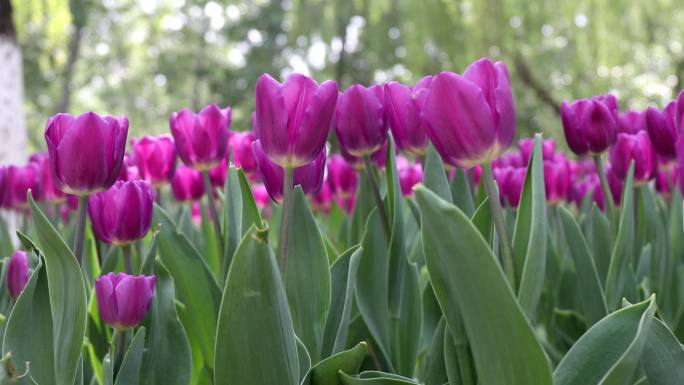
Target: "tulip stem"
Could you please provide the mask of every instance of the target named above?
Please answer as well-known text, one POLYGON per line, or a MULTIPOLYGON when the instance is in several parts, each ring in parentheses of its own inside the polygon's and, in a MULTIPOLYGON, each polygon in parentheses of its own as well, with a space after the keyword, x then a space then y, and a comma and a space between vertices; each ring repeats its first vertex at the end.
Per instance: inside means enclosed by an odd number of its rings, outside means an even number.
POLYGON ((483 173, 484 187, 488 198, 494 221, 496 232, 498 236, 500 247, 502 252, 503 268, 512 289, 516 293, 516 279, 512 248, 510 242, 504 219, 504 212, 501 204, 497 185, 493 177, 491 163, 487 163, 483 165, 483 173))
POLYGON ((207 196, 208 204, 210 211, 212 217, 211 220, 213 224, 216 235, 217 247, 218 255, 223 257, 223 240, 221 228, 220 224, 220 220, 213 196, 213 189, 208 171, 206 170, 202 172, 204 183, 205 189, 207 196))
POLYGON ((131 259, 131 246, 129 245, 123 245, 122 247, 122 251, 123 253, 125 270, 128 275, 133 274, 133 271, 131 259))
POLYGON ((374 171, 373 165, 369 154, 363 157, 364 160, 365 170, 371 184, 371 187, 378 211, 382 221, 385 233, 389 239, 390 233, 390 227, 388 218, 386 213, 385 206, 380 193, 379 184, 376 179, 376 175, 374 171))
POLYGON ((599 176, 600 183, 602 190, 604 198, 604 204, 607 212, 611 220, 611 226, 614 226, 614 210, 615 212, 613 198, 604 168, 602 162, 601 155, 595 155, 591 158, 593 158, 597 172, 599 176))
POLYGON ((87 210, 88 202, 88 195, 79 196, 76 230, 73 250, 79 264, 80 266, 83 259, 85 239, 86 219, 87 210))
POLYGON ((280 233, 278 243, 278 261, 283 281, 285 276, 287 268, 288 251, 292 214, 294 182, 294 168, 290 167, 286 167, 284 170, 283 199, 281 209, 280 233))

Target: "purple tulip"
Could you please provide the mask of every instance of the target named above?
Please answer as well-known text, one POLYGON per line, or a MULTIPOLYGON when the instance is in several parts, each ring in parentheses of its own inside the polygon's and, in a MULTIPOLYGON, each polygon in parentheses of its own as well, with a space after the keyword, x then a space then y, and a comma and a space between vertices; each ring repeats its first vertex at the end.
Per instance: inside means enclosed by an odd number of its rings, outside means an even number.
POLYGON ((677 128, 675 120, 676 106, 676 102, 671 102, 664 108, 662 112, 652 107, 646 111, 646 123, 649 136, 655 151, 664 158, 674 160, 676 157, 676 150, 675 145, 679 131, 677 128))
POLYGON ((24 289, 29 279, 29 266, 26 252, 17 249, 10 258, 7 273, 7 284, 10 296, 16 300, 24 289))
POLYGON ((263 151, 271 161, 282 167, 295 168, 309 163, 315 159, 324 148, 330 128, 330 123, 334 112, 338 93, 337 84, 332 81, 326 81, 319 85, 309 77, 299 74, 291 74, 282 85, 266 73, 258 79, 256 86, 256 101, 254 125, 254 132, 256 139, 260 140, 263 151))
POLYGON ((171 182, 171 187, 174 198, 179 202, 196 201, 200 199, 205 192, 203 177, 201 173, 189 167, 183 166, 178 167, 171 182))
POLYGON ((150 183, 153 187, 157 188, 169 182, 173 176, 176 168, 176 153, 175 144, 172 136, 168 135, 152 136, 145 135, 140 140, 134 139, 131 141, 133 153, 133 159, 141 178, 150 183))
POLYGON ((669 199, 677 182, 677 176, 676 169, 674 163, 663 163, 658 165, 655 178, 655 190, 664 197, 669 199))
POLYGON ((28 163, 27 165, 19 166, 9 165, 7 173, 9 184, 9 189, 10 199, 12 207, 19 209, 27 207, 27 192, 30 188, 32 195, 36 201, 42 201, 44 196, 41 181, 40 167, 35 163, 28 163))
POLYGON ((150 228, 153 210, 154 192, 147 182, 139 180, 126 181, 118 181, 108 190, 89 196, 88 211, 94 233, 99 240, 108 244, 121 245, 128 245, 144 237, 150 228))
POLYGON ((387 117, 390 128, 397 145, 400 149, 414 155, 423 155, 427 152, 428 143, 427 128, 420 114, 426 96, 430 85, 432 81, 432 76, 426 76, 419 81, 415 86, 411 88, 398 82, 391 82, 385 85, 385 98, 387 117))
POLYGON ((327 178, 326 180, 333 194, 343 196, 349 196, 355 194, 358 181, 358 175, 356 169, 346 161, 344 157, 338 154, 334 154, 329 157, 327 164, 327 178))
POLYGON ((406 197, 413 195, 413 187, 417 184, 423 182, 423 170, 420 163, 416 163, 410 164, 406 158, 399 156, 397 159, 397 174, 399 179, 402 195, 406 197))
POLYGON ((522 191, 527 170, 523 167, 514 167, 506 166, 493 169, 493 175, 499 187, 502 204, 506 204, 513 208, 517 208, 520 202, 522 191))
POLYGON ((367 88, 356 83, 340 95, 335 113, 334 123, 335 131, 341 146, 347 153, 357 157, 361 157, 372 154, 381 148, 387 139, 387 127, 384 103, 385 96, 382 87, 378 85, 367 88))
MULTIPOLYGON (((606 170, 606 175, 610 191, 612 196, 613 202, 618 207, 620 204, 622 192, 624 185, 622 180, 614 171, 613 167, 607 167, 606 170)), ((601 210, 605 210, 605 202, 602 188, 601 188, 598 176, 595 177, 596 183, 593 191, 594 201, 601 210)))
POLYGON ((256 138, 254 134, 250 131, 245 132, 237 132, 232 135, 230 141, 230 145, 232 146, 233 156, 233 161, 235 165, 243 170, 246 174, 250 174, 256 172, 256 162, 253 151, 252 144, 256 138))
POLYGON ((133 159, 129 154, 125 154, 121 170, 118 177, 117 176, 117 181, 123 181, 136 180, 141 179, 140 175, 139 170, 133 159))
MULTIPOLYGON (((527 166, 531 157, 534 147, 534 138, 526 138, 518 141, 518 147, 522 163, 521 165, 527 166)), ((556 143, 552 138, 547 140, 542 140, 542 159, 545 161, 549 160, 553 160, 555 155, 555 149, 556 143)))
POLYGON ((0 208, 4 208, 7 209, 12 207, 10 186, 8 174, 8 167, 0 165, 0 208))
POLYGON ((228 167, 228 163, 227 158, 220 162, 220 163, 209 170, 209 174, 210 180, 212 187, 218 189, 222 189, 225 185, 227 178, 228 167))
POLYGON ((561 118, 567 143, 571 150, 576 154, 581 156, 587 154, 599 154, 609 149, 615 142, 617 138, 617 99, 612 95, 606 95, 576 101, 571 104, 564 102, 561 106, 561 118))
POLYGON ((175 143, 177 153, 185 165, 201 171, 207 170, 221 162, 226 154, 232 115, 232 111, 229 107, 223 110, 214 104, 210 104, 196 114, 188 109, 183 109, 170 115, 170 127, 175 143))
POLYGON ((442 72, 433 78, 432 82, 421 113, 428 126, 428 134, 438 152, 446 163, 464 169, 492 161, 507 149, 512 143, 515 133, 515 107, 506 66, 502 62, 492 63, 487 57, 470 64, 462 76, 449 72, 442 72))
MULTIPOLYGON (((253 143, 253 147, 257 165, 258 172, 271 198, 276 202, 280 201, 283 195, 284 175, 284 169, 276 163, 272 162, 262 148, 259 139, 253 143)), ((305 193, 310 194, 315 194, 320 189, 323 182, 324 176, 326 157, 325 147, 312 162, 294 169, 293 182, 293 186, 300 185, 305 193)))
POLYGON ((543 162, 546 199, 550 204, 555 205, 567 199, 570 187, 571 175, 568 161, 559 153, 556 159, 543 162))
POLYGON ((29 163, 34 163, 38 169, 41 188, 42 188, 42 194, 45 200, 52 203, 63 203, 66 199, 66 194, 57 188, 54 182, 50 166, 49 157, 47 153, 38 153, 32 155, 29 159, 29 163))
POLYGON ((44 136, 47 143, 50 165, 54 180, 58 188, 65 193, 79 195, 87 195, 108 189, 114 184, 121 170, 126 143, 128 128, 128 120, 125 116, 120 118, 109 116, 102 117, 92 112, 88 112, 77 117, 64 113, 57 114, 49 119, 47 125, 44 136))
POLYGON ((681 90, 675 102, 675 123, 679 133, 681 131, 684 124, 682 121, 684 121, 684 90, 681 90))
POLYGON ((640 131, 635 134, 620 133, 614 146, 609 153, 609 158, 612 169, 619 178, 624 180, 626 176, 631 162, 634 161, 634 181, 635 185, 639 185, 644 184, 654 177, 657 159, 656 155, 648 135, 645 131, 640 131))
POLYGON ((628 112, 619 113, 617 118, 618 128, 618 132, 622 132, 627 133, 634 134, 640 131, 647 129, 646 112, 634 111, 626 111, 628 112))
POLYGON ((152 276, 134 276, 123 273, 109 273, 95 280, 95 290, 100 318, 106 324, 118 330, 125 330, 133 328, 142 322, 150 306, 154 293, 156 277, 152 276))

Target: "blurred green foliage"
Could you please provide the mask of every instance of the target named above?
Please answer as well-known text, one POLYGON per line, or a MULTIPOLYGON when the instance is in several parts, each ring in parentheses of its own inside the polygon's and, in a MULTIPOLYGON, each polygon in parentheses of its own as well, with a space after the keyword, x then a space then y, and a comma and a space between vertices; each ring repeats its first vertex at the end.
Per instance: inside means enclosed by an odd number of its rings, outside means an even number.
POLYGON ((684 71, 684 8, 679 0, 313 0, 246 0, 242 1, 164 0, 13 0, 15 23, 24 54, 26 101, 32 150, 43 148, 42 132, 48 116, 63 109, 76 114, 88 110, 112 114, 126 114, 131 120, 131 137, 146 132, 167 132, 169 112, 185 107, 197 109, 211 102, 234 107, 233 130, 249 129, 255 79, 264 71, 280 78, 293 71, 309 73, 318 80, 333 78, 344 88, 354 82, 369 83, 395 79, 409 83, 440 70, 462 71, 470 62, 484 55, 508 63, 517 104, 519 135, 527 136, 540 131, 563 142, 557 111, 559 101, 612 91, 619 95, 623 109, 665 104, 681 87, 684 71))

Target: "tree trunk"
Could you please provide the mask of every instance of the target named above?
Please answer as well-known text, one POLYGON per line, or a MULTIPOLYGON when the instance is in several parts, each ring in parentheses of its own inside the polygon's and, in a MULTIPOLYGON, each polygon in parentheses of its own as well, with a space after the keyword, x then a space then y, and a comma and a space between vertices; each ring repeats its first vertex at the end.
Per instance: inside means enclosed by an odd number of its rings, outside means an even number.
POLYGON ((0 113, 0 136, 3 142, 0 148, 0 164, 15 163, 23 162, 26 157, 27 136, 26 131, 26 120, 24 106, 23 67, 21 49, 17 41, 12 18, 12 9, 10 0, 0 0, 0 64, 0 113))

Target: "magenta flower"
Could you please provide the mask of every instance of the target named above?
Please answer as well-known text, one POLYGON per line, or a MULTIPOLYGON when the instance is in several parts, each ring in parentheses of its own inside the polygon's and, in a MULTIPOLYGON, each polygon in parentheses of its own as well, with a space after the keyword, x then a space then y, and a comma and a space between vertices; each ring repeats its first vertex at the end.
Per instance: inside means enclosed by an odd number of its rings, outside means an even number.
POLYGON ((27 207, 27 192, 30 188, 32 195, 36 201, 40 201, 44 198, 41 182, 41 178, 39 166, 35 163, 30 163, 23 166, 18 166, 10 165, 7 170, 7 177, 9 184, 9 197, 12 207, 19 209, 27 207))
POLYGON ((514 167, 506 166, 493 169, 493 175, 498 185, 500 192, 500 196, 502 203, 507 205, 513 208, 517 208, 520 202, 522 191, 527 170, 523 167, 514 167))
POLYGON ((236 132, 231 136, 230 143, 233 153, 233 161, 235 165, 243 170, 246 174, 250 174, 256 172, 256 162, 253 151, 252 144, 256 138, 254 134, 250 131, 245 132, 236 132))
MULTIPOLYGON (((521 159, 521 165, 527 166, 531 157, 534 147, 534 138, 526 138, 518 141, 518 147, 521 159)), ((545 161, 553 159, 555 154, 555 148, 556 144, 553 139, 548 139, 546 140, 542 140, 542 159, 545 161)))
POLYGON ((356 169, 346 161, 344 157, 338 154, 334 154, 329 157, 327 164, 327 177, 326 181, 330 188, 332 193, 336 195, 347 196, 355 194, 358 181, 358 175, 356 169))
POLYGON ((114 184, 121 170, 125 148, 128 129, 128 120, 125 116, 120 118, 109 116, 102 117, 92 112, 88 112, 76 117, 69 114, 61 113, 51 117, 48 121, 44 136, 47 143, 51 171, 58 189, 68 194, 87 195, 108 189, 114 184))
POLYGON ((387 125, 385 117, 385 109, 384 105, 385 95, 382 87, 378 85, 367 88, 356 83, 340 95, 335 113, 334 125, 336 134, 344 151, 354 156, 359 157, 373 154, 383 146, 387 138, 387 125))
POLYGON ((399 178, 400 186, 402 194, 405 197, 413 195, 413 187, 417 184, 423 182, 423 171, 420 163, 415 163, 411 164, 406 158, 399 156, 397 159, 397 174, 399 178))
POLYGON ((133 139, 131 142, 133 153, 133 159, 141 178, 150 183, 153 187, 157 188, 169 182, 173 176, 176 168, 176 153, 175 144, 172 136, 168 135, 152 136, 146 135, 139 139, 133 139))
POLYGON ((675 144, 679 135, 679 131, 675 120, 676 106, 676 102, 671 102, 661 111, 651 107, 646 112, 646 123, 649 136, 655 151, 664 158, 674 160, 676 157, 676 151, 675 144))
POLYGON ((189 167, 183 166, 178 167, 171 182, 171 187, 174 198, 179 202, 194 201, 199 200, 205 192, 203 177, 201 173, 189 167))
POLYGON ((432 81, 432 76, 427 76, 423 78, 412 88, 397 82, 391 82, 385 85, 385 98, 387 117, 390 128, 397 145, 400 149, 414 155, 423 155, 426 153, 428 144, 427 128, 421 116, 421 110, 430 85, 432 81))
MULTIPOLYGON (((66 194, 56 187, 52 175, 50 167, 49 157, 47 153, 38 153, 33 155, 29 158, 29 162, 35 164, 38 169, 39 177, 42 190, 42 194, 47 202, 58 203, 63 203, 66 199, 66 194)), ((35 190, 33 193, 36 194, 35 190)))
POLYGON ((156 281, 155 276, 134 276, 123 273, 109 273, 95 280, 95 288, 98 307, 101 320, 106 324, 118 330, 127 330, 135 327, 143 321, 153 298, 156 281))
POLYGON ((24 289, 29 279, 29 269, 28 258, 26 252, 17 249, 10 258, 7 271, 7 284, 10 296, 16 300, 24 289))
POLYGON ((421 113, 428 125, 428 134, 438 152, 446 163, 461 168, 470 168, 478 164, 490 162, 511 146, 515 133, 515 107, 507 69, 502 62, 492 63, 489 59, 483 58, 470 65, 462 76, 449 72, 442 72, 433 79, 421 113))
POLYGON ((562 154, 558 154, 554 160, 543 161, 544 178, 546 195, 546 199, 550 204, 555 205, 568 199, 571 180, 571 174, 569 164, 567 160, 562 154))
POLYGON ((634 161, 634 181, 635 185, 640 185, 646 183, 653 178, 655 174, 657 158, 654 150, 648 135, 645 131, 640 131, 635 134, 622 133, 618 134, 617 141, 609 154, 609 158, 612 170, 622 181, 626 176, 631 162, 634 161))
POLYGON ((6 209, 12 207, 10 186, 8 174, 8 167, 0 165, 0 208, 4 208, 6 209))
POLYGON ((646 112, 634 111, 626 111, 618 114, 617 119, 618 128, 618 132, 622 132, 631 134, 635 134, 639 131, 646 130, 647 128, 646 116, 646 112))
POLYGON ((282 167, 300 167, 313 161, 324 148, 330 128, 330 124, 335 108, 338 93, 337 84, 332 81, 327 81, 319 85, 309 77, 299 74, 291 74, 282 85, 266 73, 258 79, 256 86, 256 101, 254 125, 254 132, 256 139, 260 140, 263 151, 272 162, 282 167))
POLYGON ((612 95, 605 95, 576 101, 571 104, 564 102, 561 106, 561 117, 567 143, 571 150, 576 154, 581 156, 587 154, 599 154, 609 149, 615 142, 617 138, 617 99, 612 95))
POLYGON ((98 239, 108 244, 121 245, 128 245, 144 237, 150 229, 153 211, 154 192, 147 182, 139 180, 133 180, 125 182, 119 180, 109 190, 89 196, 88 211, 94 233, 98 239))
POLYGON ((232 111, 229 107, 223 110, 214 104, 210 104, 196 114, 188 109, 183 109, 170 115, 170 127, 175 143, 177 153, 185 165, 201 171, 207 170, 221 162, 226 155, 229 136, 229 130, 231 123, 232 111))

